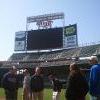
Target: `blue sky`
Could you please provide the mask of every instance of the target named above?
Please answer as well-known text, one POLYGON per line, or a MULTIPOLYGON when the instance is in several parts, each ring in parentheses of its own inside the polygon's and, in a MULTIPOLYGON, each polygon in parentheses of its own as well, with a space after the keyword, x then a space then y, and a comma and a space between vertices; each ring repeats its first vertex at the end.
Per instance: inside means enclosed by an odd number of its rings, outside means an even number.
POLYGON ((96 42, 100 41, 99 37, 100 31, 100 0, 0 0, 0 60, 7 60, 14 52, 14 44, 15 32, 19 31, 23 31, 26 30, 26 17, 31 16, 41 15, 46 14, 60 12, 64 12, 65 14, 65 25, 73 24, 77 23, 78 29, 78 40, 79 44, 85 43, 96 42))

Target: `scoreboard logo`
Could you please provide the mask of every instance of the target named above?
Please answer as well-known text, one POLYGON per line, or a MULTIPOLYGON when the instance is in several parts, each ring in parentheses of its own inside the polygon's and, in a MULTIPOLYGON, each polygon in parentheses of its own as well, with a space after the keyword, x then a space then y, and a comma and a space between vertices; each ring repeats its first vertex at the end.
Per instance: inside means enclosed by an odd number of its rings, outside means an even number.
POLYGON ((51 28, 52 26, 53 21, 49 20, 45 21, 37 21, 37 23, 36 23, 39 28, 42 27, 44 29, 51 28))
POLYGON ((65 37, 66 36, 75 35, 77 34, 76 24, 73 25, 65 27, 64 32, 65 37))

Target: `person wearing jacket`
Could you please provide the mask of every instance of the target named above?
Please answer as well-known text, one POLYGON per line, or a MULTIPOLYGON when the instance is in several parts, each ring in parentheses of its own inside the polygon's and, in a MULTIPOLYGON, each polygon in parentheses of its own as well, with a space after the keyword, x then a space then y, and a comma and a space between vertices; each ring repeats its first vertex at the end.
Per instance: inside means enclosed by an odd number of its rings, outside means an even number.
POLYGON ((17 73, 17 69, 14 65, 9 72, 5 74, 4 75, 2 81, 2 85, 5 91, 6 99, 7 100, 17 100, 18 86, 18 80, 17 73))
POLYGON ((41 74, 41 68, 40 67, 36 67, 35 72, 35 73, 31 78, 30 84, 32 95, 32 100, 43 100, 43 96, 44 84, 43 76, 41 74))
POLYGON ((80 71, 80 70, 77 65, 76 63, 72 63, 71 65, 70 63, 70 69, 69 67, 70 71, 67 81, 66 92, 65 94, 66 100, 85 100, 85 97, 89 89, 88 84, 85 78, 80 71))
POLYGON ((52 84, 53 90, 52 100, 60 100, 60 96, 61 90, 63 86, 63 84, 66 84, 66 81, 62 81, 58 79, 55 75, 51 74, 50 76, 49 74, 49 80, 50 80, 52 84))
POLYGON ((90 74, 89 85, 90 99, 93 100, 100 100, 100 64, 98 64, 98 58, 95 56, 91 56, 90 61, 90 62, 92 66, 90 70, 90 74))

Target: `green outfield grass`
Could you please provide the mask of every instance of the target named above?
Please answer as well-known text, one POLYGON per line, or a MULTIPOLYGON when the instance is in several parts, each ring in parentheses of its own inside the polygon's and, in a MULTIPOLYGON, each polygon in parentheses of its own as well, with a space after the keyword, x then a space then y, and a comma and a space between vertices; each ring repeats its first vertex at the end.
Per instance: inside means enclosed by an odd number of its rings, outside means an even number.
MULTIPOLYGON (((44 100, 52 100, 52 89, 45 89, 44 92, 44 100)), ((18 92, 18 100, 22 100, 22 88, 20 88, 18 92)), ((61 93, 61 99, 59 100, 65 100, 65 95, 64 97, 65 92, 64 88, 61 93)), ((5 97, 4 91, 1 87, 0 90, 0 97, 5 97)), ((87 95, 86 98, 86 100, 89 100, 89 95, 87 95)))

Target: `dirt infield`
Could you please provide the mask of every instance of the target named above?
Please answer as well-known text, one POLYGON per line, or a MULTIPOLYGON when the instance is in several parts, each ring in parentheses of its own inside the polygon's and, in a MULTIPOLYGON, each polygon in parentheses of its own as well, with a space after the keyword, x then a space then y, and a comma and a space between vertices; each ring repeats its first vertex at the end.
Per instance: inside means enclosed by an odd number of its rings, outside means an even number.
POLYGON ((5 100, 5 97, 0 97, 0 100, 5 100))

